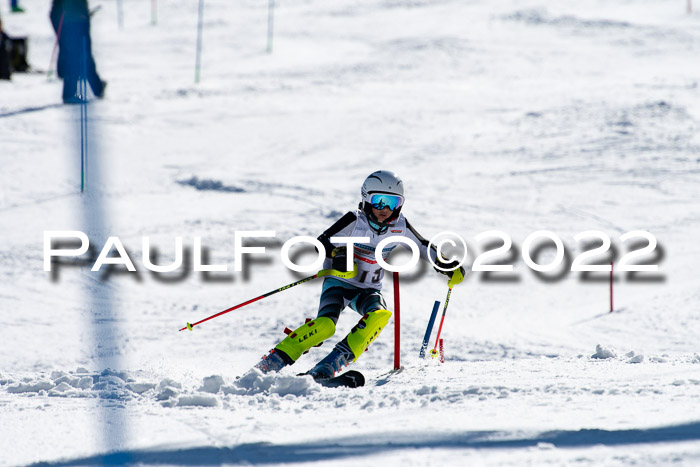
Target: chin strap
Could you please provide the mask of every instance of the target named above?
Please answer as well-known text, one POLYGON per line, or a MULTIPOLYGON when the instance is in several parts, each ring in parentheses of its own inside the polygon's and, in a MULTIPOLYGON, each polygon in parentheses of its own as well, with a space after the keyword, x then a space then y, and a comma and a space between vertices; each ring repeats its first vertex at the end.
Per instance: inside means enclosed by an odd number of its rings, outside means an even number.
POLYGON ((400 207, 398 213, 392 214, 385 222, 381 223, 374 216, 371 211, 371 207, 365 207, 365 203, 361 201, 360 208, 364 213, 371 228, 375 231, 380 235, 386 232, 388 228, 394 226, 399 217, 400 213, 400 207))
POLYGON ((384 233, 388 230, 388 226, 380 226, 380 224, 368 219, 368 222, 371 228, 380 235, 384 233))

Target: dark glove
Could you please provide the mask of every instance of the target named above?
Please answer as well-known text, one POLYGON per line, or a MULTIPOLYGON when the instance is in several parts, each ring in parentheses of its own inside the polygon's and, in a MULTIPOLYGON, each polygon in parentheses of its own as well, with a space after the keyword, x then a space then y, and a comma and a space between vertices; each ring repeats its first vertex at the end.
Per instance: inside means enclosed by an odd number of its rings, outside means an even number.
POLYGON ((459 263, 458 261, 447 262, 442 260, 441 258, 438 258, 436 262, 438 267, 446 269, 456 268, 452 270, 446 271, 441 270, 436 267, 435 268, 436 271, 447 276, 451 279, 456 271, 460 271, 462 278, 465 274, 465 271, 463 267, 455 268, 459 263))
POLYGON ((342 272, 347 272, 347 248, 344 246, 334 248, 331 253, 332 259, 332 269, 342 272))

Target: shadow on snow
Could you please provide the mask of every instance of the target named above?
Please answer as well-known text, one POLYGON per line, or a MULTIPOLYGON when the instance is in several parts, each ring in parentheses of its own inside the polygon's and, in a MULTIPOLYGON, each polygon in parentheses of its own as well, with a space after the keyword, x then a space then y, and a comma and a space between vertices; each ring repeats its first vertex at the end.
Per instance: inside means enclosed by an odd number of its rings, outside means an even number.
POLYGON ((41 106, 29 107, 22 109, 20 109, 3 113, 0 113, 0 118, 10 117, 44 110, 48 109, 55 108, 65 107, 66 105, 62 103, 57 103, 51 104, 41 106))
POLYGON ((700 439, 700 421, 680 425, 642 429, 616 430, 585 429, 573 431, 550 431, 531 437, 509 437, 509 433, 496 431, 477 431, 460 434, 431 436, 417 435, 415 437, 390 433, 375 442, 373 437, 367 437, 364 441, 355 437, 307 443, 289 444, 253 443, 230 447, 201 447, 126 451, 62 461, 31 464, 35 466, 115 465, 134 463, 142 464, 207 465, 234 464, 276 464, 326 461, 408 449, 500 449, 533 447, 541 443, 550 443, 559 448, 576 448, 596 446, 620 446, 638 444, 695 441, 700 439), (387 443, 382 442, 388 439, 395 441, 387 443))

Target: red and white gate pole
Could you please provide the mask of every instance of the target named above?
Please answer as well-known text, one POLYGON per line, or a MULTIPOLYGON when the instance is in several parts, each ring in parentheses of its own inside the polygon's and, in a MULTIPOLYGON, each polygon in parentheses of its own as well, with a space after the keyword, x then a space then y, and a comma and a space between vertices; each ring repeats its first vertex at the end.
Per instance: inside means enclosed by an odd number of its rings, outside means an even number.
POLYGON ((614 270, 613 262, 611 262, 610 279, 610 312, 612 313, 614 309, 613 300, 613 268, 614 270))
POLYGON ((394 361, 394 369, 396 370, 400 369, 400 309, 399 286, 399 272, 393 272, 394 296, 394 342, 395 346, 394 361))

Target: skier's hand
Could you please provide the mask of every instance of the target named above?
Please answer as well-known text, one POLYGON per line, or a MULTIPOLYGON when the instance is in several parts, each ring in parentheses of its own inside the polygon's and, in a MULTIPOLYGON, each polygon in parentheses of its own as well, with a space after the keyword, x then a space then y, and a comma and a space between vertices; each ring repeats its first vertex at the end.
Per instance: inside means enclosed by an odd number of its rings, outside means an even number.
POLYGON ((340 247, 337 247, 333 249, 331 254, 332 258, 332 269, 342 272, 347 272, 347 248, 344 246, 340 247))
POLYGON ((437 263, 438 266, 444 269, 449 269, 454 268, 456 269, 445 271, 441 270, 436 267, 435 268, 436 271, 449 277, 451 282, 455 285, 461 282, 465 274, 465 270, 462 266, 456 267, 459 263, 457 261, 447 262, 443 261, 438 258, 437 263), (454 277, 456 271, 459 271, 458 277, 454 277))

